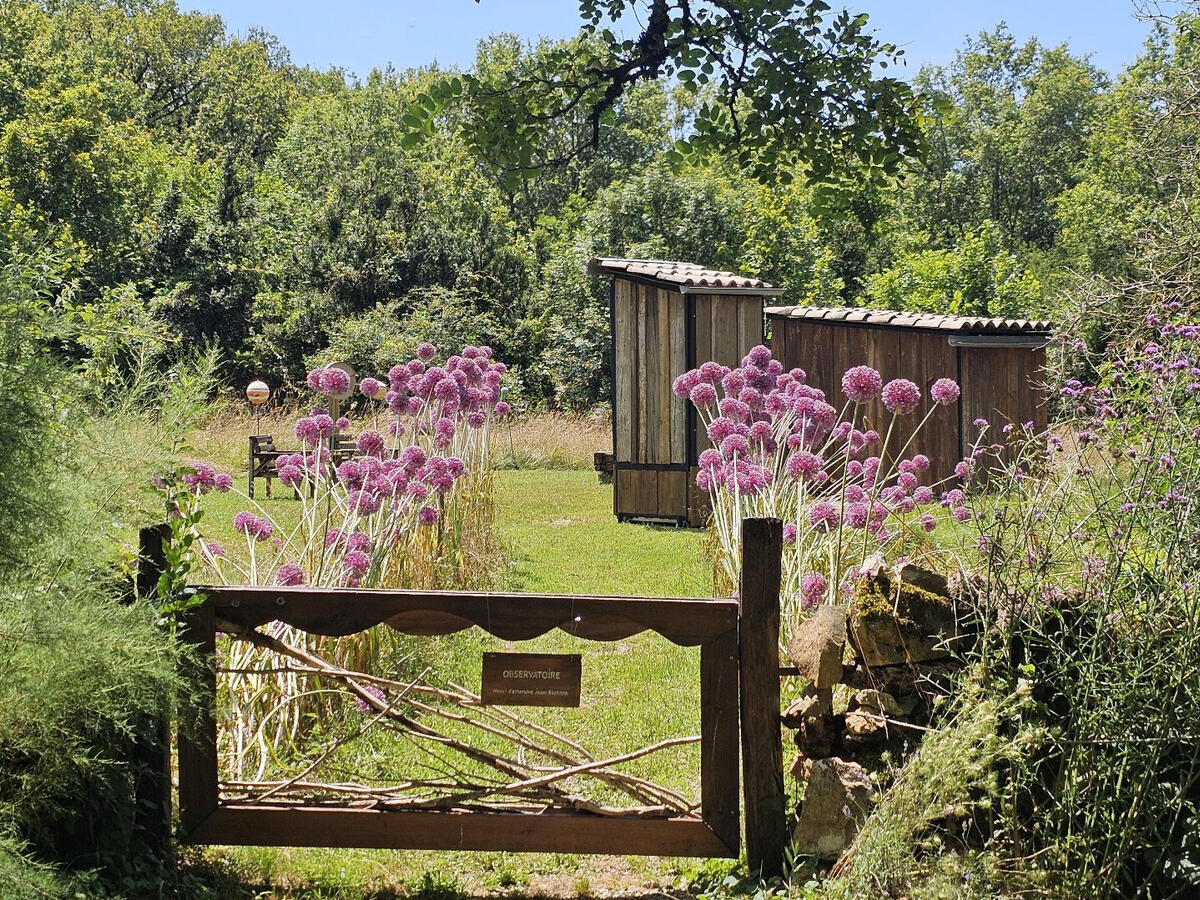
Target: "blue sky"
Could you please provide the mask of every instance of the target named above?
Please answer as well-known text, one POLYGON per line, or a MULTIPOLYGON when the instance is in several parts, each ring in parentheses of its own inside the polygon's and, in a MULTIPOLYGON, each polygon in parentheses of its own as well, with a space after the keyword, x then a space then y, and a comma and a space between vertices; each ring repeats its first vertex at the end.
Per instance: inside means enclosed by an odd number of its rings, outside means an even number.
MULTIPOLYGON (((258 25, 280 38, 297 63, 322 69, 336 65, 360 76, 390 63, 400 69, 437 61, 444 66, 470 66, 477 40, 499 31, 510 31, 530 39, 574 34, 580 24, 575 0, 368 0, 305 2, 301 0, 181 0, 180 6, 221 15, 229 28, 239 33, 258 25)), ((1095 64, 1113 75, 1137 56, 1148 27, 1136 20, 1130 0, 957 0, 860 0, 850 8, 869 13, 879 36, 905 48, 911 73, 924 63, 944 64, 950 61, 966 35, 991 28, 1004 19, 1018 39, 1036 35, 1043 44, 1069 43, 1075 53, 1090 53, 1095 64)))

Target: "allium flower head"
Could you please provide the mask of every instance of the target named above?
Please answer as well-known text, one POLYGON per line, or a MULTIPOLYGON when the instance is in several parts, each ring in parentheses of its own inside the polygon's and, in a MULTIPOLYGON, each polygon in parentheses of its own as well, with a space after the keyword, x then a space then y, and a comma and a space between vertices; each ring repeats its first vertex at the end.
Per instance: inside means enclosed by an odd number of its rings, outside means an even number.
POLYGON ((851 503, 846 507, 845 514, 845 524, 852 528, 865 528, 870 518, 870 508, 868 504, 861 501, 851 503))
POLYGON ((796 541, 798 532, 796 524, 788 524, 783 527, 782 538, 784 545, 794 545, 796 541))
POLYGON ((960 389, 958 384, 953 380, 949 378, 940 378, 935 381, 930 390, 930 396, 937 403, 943 405, 948 405, 957 401, 960 396, 960 389))
POLYGON ((386 442, 382 434, 375 430, 366 430, 357 435, 356 446, 361 455, 377 458, 382 458, 386 452, 386 442))
POLYGON ((828 586, 827 579, 821 574, 817 572, 808 572, 801 577, 801 606, 804 611, 809 611, 819 605, 824 597, 828 586))
POLYGON ((846 396, 855 403, 864 403, 872 400, 879 394, 883 382, 878 371, 866 365, 860 365, 851 368, 844 373, 842 380, 842 389, 846 396))
POLYGON ((346 496, 346 501, 349 508, 361 516, 368 516, 377 512, 381 504, 379 499, 368 491, 358 490, 350 493, 346 496))
POLYGON ((350 377, 343 369, 333 366, 320 370, 320 390, 327 395, 334 396, 346 394, 350 388, 350 377))
POLYGON ((436 349, 430 342, 421 342, 417 348, 417 354, 421 361, 427 362, 436 356, 436 349))
POLYGON ((202 543, 202 549, 206 555, 214 559, 222 559, 227 557, 227 552, 224 546, 220 542, 212 540, 204 540, 202 543))
POLYGON ((214 489, 219 492, 225 493, 232 487, 233 481, 232 476, 227 473, 217 473, 214 479, 214 489))
MULTIPOLYGON (((383 706, 387 706, 387 697, 384 691, 376 685, 368 684, 361 686, 364 693, 369 695, 379 702, 383 706)), ((355 699, 356 705, 360 712, 365 714, 377 712, 377 708, 363 697, 356 695, 355 699)))
POLYGON ((749 452, 750 446, 747 438, 739 434, 730 434, 721 441, 720 449, 723 456, 728 459, 732 457, 736 454, 745 454, 749 452))
POLYGON ((762 345, 757 345, 750 350, 742 361, 742 365, 752 365, 761 368, 765 368, 772 360, 770 349, 762 345))
POLYGON ((422 525, 432 525, 439 521, 440 517, 440 513, 437 508, 430 506, 423 506, 418 513, 418 522, 422 525))
POLYGON ((309 388, 314 391, 319 391, 321 388, 321 380, 322 370, 320 367, 309 372, 306 379, 306 382, 309 388))
POLYGON ((840 519, 838 509, 831 503, 827 501, 819 501, 810 508, 809 515, 810 524, 818 531, 831 531, 838 526, 840 519))
POLYGON ((360 575, 366 572, 370 566, 370 558, 367 553, 361 550, 352 550, 347 553, 343 561, 344 568, 349 571, 360 575))
POLYGON ((812 480, 823 468, 823 459, 819 456, 808 451, 801 450, 792 454, 788 459, 785 466, 788 475, 795 479, 812 480))
POLYGON ((493 408, 497 416, 502 416, 508 413, 510 409, 509 404, 503 401, 498 401, 493 408))
POLYGON ((274 581, 276 585, 283 586, 297 586, 305 583, 305 576, 302 568, 298 565, 294 563, 289 563, 282 566, 277 570, 274 581))
POLYGON ((700 382, 699 373, 695 370, 691 370, 676 377, 673 381, 672 386, 672 390, 675 396, 682 398, 688 397, 693 388, 700 382))
POLYGON ((882 390, 882 400, 888 411, 896 414, 905 415, 914 411, 920 403, 921 396, 919 387, 913 382, 907 379, 900 378, 890 381, 882 390))

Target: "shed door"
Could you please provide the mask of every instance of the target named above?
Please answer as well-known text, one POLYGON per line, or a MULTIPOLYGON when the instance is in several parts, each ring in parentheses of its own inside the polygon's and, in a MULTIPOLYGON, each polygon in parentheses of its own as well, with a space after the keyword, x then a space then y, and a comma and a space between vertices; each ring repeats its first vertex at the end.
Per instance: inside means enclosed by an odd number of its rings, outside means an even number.
POLYGON ((673 378, 687 370, 686 327, 683 298, 679 293, 616 278, 613 297, 614 382, 614 443, 617 483, 617 514, 680 517, 686 515, 686 474, 681 468, 687 464, 686 403, 671 392, 673 378))

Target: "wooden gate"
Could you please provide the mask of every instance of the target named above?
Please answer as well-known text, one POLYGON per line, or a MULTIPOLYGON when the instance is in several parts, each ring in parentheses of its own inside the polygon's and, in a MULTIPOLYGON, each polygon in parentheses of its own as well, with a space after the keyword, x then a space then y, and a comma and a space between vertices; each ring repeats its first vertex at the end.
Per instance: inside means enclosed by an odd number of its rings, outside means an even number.
POLYGON ((186 843, 205 844, 526 851, 737 858, 740 848, 739 799, 744 800, 747 857, 752 867, 768 875, 779 871, 785 838, 778 656, 781 529, 779 520, 747 520, 743 527, 743 573, 739 599, 666 599, 475 592, 444 592, 265 587, 203 587, 204 602, 187 613, 182 635, 200 655, 202 700, 180 725, 178 740, 179 814, 186 843), (701 794, 699 815, 608 818, 587 812, 393 811, 356 807, 249 804, 223 799, 218 774, 215 653, 217 632, 245 633, 276 620, 313 634, 343 637, 383 623, 411 635, 446 635, 475 625, 500 639, 526 641, 556 628, 587 641, 613 641, 651 630, 676 645, 700 647, 700 702, 701 794), (743 751, 739 792, 739 732, 743 751))

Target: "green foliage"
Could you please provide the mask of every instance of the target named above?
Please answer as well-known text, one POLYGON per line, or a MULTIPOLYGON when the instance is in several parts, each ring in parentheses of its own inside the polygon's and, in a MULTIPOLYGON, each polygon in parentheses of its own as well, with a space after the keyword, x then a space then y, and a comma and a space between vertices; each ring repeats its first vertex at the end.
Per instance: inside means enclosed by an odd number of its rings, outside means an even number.
POLYGON ((1039 312, 1041 293, 1040 284, 1024 267, 1018 257, 1001 246, 998 226, 986 221, 979 233, 966 233, 953 249, 916 251, 901 254, 890 269, 868 277, 864 301, 879 308, 980 316, 1032 316, 1039 312))
POLYGON ((447 78, 419 97, 411 115, 414 134, 430 130, 432 118, 461 97, 467 109, 478 154, 510 175, 512 184, 546 164, 572 159, 588 148, 597 148, 616 117, 618 101, 636 84, 662 78, 675 78, 692 102, 688 134, 676 142, 671 154, 677 159, 717 152, 730 154, 763 182, 787 182, 798 176, 826 186, 851 173, 869 180, 896 173, 903 155, 921 147, 923 135, 917 121, 915 96, 907 83, 877 72, 896 62, 903 52, 877 39, 867 28, 868 16, 844 11, 831 15, 825 2, 692 3, 675 5, 662 0, 586 1, 579 6, 585 26, 576 39, 545 48, 500 80, 489 69, 447 78), (601 23, 637 17, 643 32, 635 39, 621 39, 601 23))

